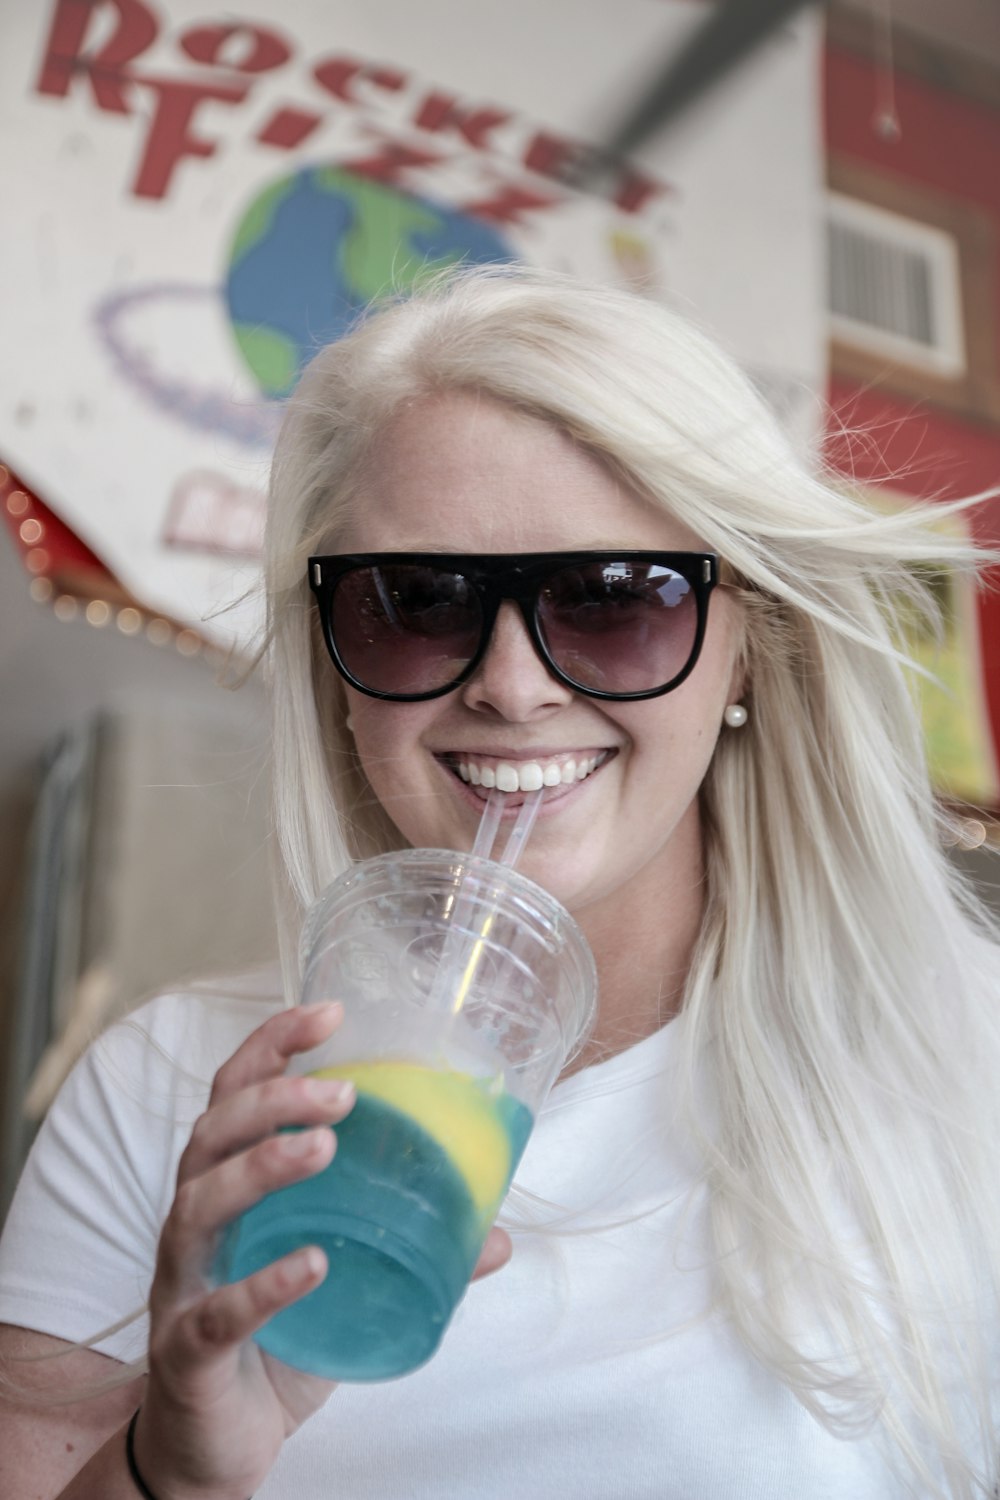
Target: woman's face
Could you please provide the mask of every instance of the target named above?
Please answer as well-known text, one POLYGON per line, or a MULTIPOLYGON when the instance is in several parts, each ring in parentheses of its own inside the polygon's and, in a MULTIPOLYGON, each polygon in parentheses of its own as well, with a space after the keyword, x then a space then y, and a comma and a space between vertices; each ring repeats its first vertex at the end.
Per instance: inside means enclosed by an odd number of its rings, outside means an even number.
MULTIPOLYGON (((663 901, 664 881, 697 879, 700 839, 697 795, 721 728, 725 704, 737 700, 737 608, 725 590, 712 595, 706 638, 695 670, 679 688, 657 699, 609 703, 578 694, 552 677, 534 650, 515 605, 502 605, 487 654, 473 677, 446 696, 420 703, 387 703, 347 689, 356 746, 372 790, 410 845, 469 849, 476 833, 486 794, 460 778, 456 766, 492 770, 500 763, 595 767, 586 776, 548 788, 520 867, 574 911, 611 899, 663 901)), ((400 412, 382 436, 365 474, 354 521, 339 542, 344 551, 528 552, 601 548, 704 550, 696 536, 624 488, 603 465, 554 427, 486 398, 454 393, 414 403, 400 412)), ((504 821, 513 821, 520 798, 514 793, 504 821)))

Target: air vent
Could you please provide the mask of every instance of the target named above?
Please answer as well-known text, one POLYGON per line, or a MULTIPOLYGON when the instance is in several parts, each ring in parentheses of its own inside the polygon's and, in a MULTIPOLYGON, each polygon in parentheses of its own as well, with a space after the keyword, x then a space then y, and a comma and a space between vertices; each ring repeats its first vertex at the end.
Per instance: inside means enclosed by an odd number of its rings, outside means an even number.
POLYGON ((828 304, 833 338, 871 353, 941 375, 959 376, 966 371, 960 293, 960 262, 956 240, 944 231, 841 194, 828 194, 828 304))

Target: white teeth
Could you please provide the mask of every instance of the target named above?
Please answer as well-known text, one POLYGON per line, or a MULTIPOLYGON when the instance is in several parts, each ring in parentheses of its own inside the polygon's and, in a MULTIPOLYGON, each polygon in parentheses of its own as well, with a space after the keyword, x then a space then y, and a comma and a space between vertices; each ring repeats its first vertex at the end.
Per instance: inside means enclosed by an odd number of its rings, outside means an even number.
POLYGON ((489 789, 495 787, 504 793, 536 791, 544 787, 568 786, 585 779, 607 758, 607 751, 597 755, 545 763, 531 761, 518 764, 500 762, 495 765, 480 765, 472 760, 457 762, 454 767, 463 782, 489 789))
POLYGON ((503 792, 513 792, 519 790, 519 781, 517 769, 510 764, 501 762, 496 768, 496 787, 503 792))
POLYGON ((538 762, 529 762, 521 766, 518 776, 519 790, 526 792, 537 791, 543 787, 544 781, 542 768, 538 762))

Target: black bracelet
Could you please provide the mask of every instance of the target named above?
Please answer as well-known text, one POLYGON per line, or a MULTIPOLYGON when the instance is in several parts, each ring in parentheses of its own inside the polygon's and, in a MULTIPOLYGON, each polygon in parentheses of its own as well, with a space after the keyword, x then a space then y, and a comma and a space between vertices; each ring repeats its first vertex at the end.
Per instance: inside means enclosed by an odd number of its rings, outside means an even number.
POLYGON ((143 1479, 140 1473, 136 1462, 134 1450, 134 1435, 140 1408, 137 1408, 130 1421, 127 1429, 125 1446, 127 1463, 131 1477, 136 1487, 145 1500, 157 1500, 143 1479))
POLYGON ((145 1500, 157 1500, 143 1479, 137 1465, 134 1452, 134 1435, 140 1408, 137 1408, 131 1419, 127 1429, 126 1438, 126 1458, 131 1477, 136 1487, 145 1500))

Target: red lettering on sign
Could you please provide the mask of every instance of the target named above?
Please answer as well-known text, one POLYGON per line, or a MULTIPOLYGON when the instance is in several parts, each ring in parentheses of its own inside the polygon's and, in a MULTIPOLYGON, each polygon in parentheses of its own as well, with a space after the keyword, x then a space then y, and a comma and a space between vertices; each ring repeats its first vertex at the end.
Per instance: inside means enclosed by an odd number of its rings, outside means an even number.
POLYGON ((357 100, 351 91, 350 86, 364 71, 362 64, 347 58, 331 58, 315 66, 313 76, 322 88, 344 103, 357 104, 357 100))
POLYGON ((612 198, 612 202, 619 208, 628 213, 639 213, 651 199, 671 190, 668 185, 657 182, 634 168, 626 165, 622 170, 622 178, 612 198))
POLYGON ((362 105, 365 101, 359 97, 354 88, 355 83, 363 80, 375 84, 379 89, 394 92, 401 90, 407 82, 406 74, 397 69, 380 65, 368 65, 346 57, 334 57, 321 62, 314 67, 313 76, 323 89, 342 102, 356 106, 362 105))
POLYGON ((254 25, 238 24, 190 28, 181 35, 180 44, 184 52, 196 62, 223 67, 251 74, 265 72, 284 65, 292 55, 292 49, 276 32, 254 25), (234 61, 232 43, 235 38, 246 44, 241 57, 238 50, 234 61))
POLYGON ((293 149, 304 142, 323 122, 324 116, 290 107, 279 109, 258 133, 256 138, 260 143, 288 150, 293 149))
POLYGON ((161 198, 165 195, 178 162, 186 157, 208 158, 216 153, 217 143, 198 136, 189 130, 196 110, 206 101, 230 104, 243 103, 251 86, 249 82, 224 85, 205 83, 190 83, 162 78, 144 77, 136 79, 156 94, 156 107, 149 127, 144 153, 132 191, 139 197, 161 198))
POLYGON ((512 185, 504 185, 493 197, 460 205, 462 211, 484 220, 502 224, 521 224, 523 212, 542 208, 550 208, 565 200, 559 195, 538 193, 512 185))
POLYGON ((75 77, 89 77, 96 102, 102 110, 124 114, 132 113, 123 86, 130 80, 125 67, 146 50, 158 36, 159 24, 154 11, 139 0, 72 0, 57 0, 37 86, 38 93, 66 97, 75 77), (117 24, 113 33, 99 50, 88 56, 84 49, 92 17, 110 7, 117 12, 117 24))
POLYGON ((523 158, 523 163, 529 170, 560 181, 566 181, 575 165, 588 154, 588 148, 571 140, 540 131, 530 141, 523 158))
POLYGON ((403 88, 408 80, 404 72, 391 68, 377 65, 366 69, 366 76, 381 89, 392 91, 397 91, 403 88))
MULTIPOLYGON (((197 111, 206 103, 237 105, 247 100, 254 76, 286 66, 296 47, 272 26, 234 20, 188 27, 178 34, 178 47, 195 63, 227 72, 215 81, 184 81, 134 72, 133 65, 157 40, 163 23, 151 0, 51 0, 52 17, 36 86, 38 93, 66 98, 81 78, 99 109, 128 116, 138 113, 137 85, 151 91, 153 109, 132 191, 139 197, 161 199, 168 193, 178 164, 186 158, 212 158, 222 143, 196 128, 197 111)), ((452 159, 451 140, 477 151, 512 155, 510 138, 505 146, 498 138, 515 117, 506 109, 468 104, 449 91, 435 88, 417 96, 410 126, 443 139, 441 149, 429 149, 392 139, 376 126, 368 153, 343 166, 384 183, 405 183, 409 173, 452 159)), ((395 66, 340 55, 321 59, 312 70, 315 81, 328 96, 369 116, 414 82, 409 74, 395 66)), ((537 130, 524 146, 519 163, 527 170, 571 189, 594 149, 545 130, 537 130)), ((498 224, 520 224, 528 214, 566 202, 565 194, 538 192, 506 181, 465 207, 465 211, 498 224)), ((288 151, 298 148, 328 120, 328 114, 305 103, 278 106, 256 133, 258 143, 288 151)), ((608 163, 612 180, 605 193, 619 210, 634 215, 670 188, 624 162, 608 163)))
POLYGON ((457 130, 475 150, 490 150, 494 144, 488 137, 499 126, 509 122, 511 117, 508 111, 486 107, 472 110, 462 107, 454 96, 435 91, 427 95, 414 120, 415 126, 430 131, 457 130))
POLYGON ((412 147, 396 141, 385 141, 374 155, 342 162, 342 166, 346 169, 382 182, 398 183, 409 169, 435 165, 443 159, 442 154, 412 147))

